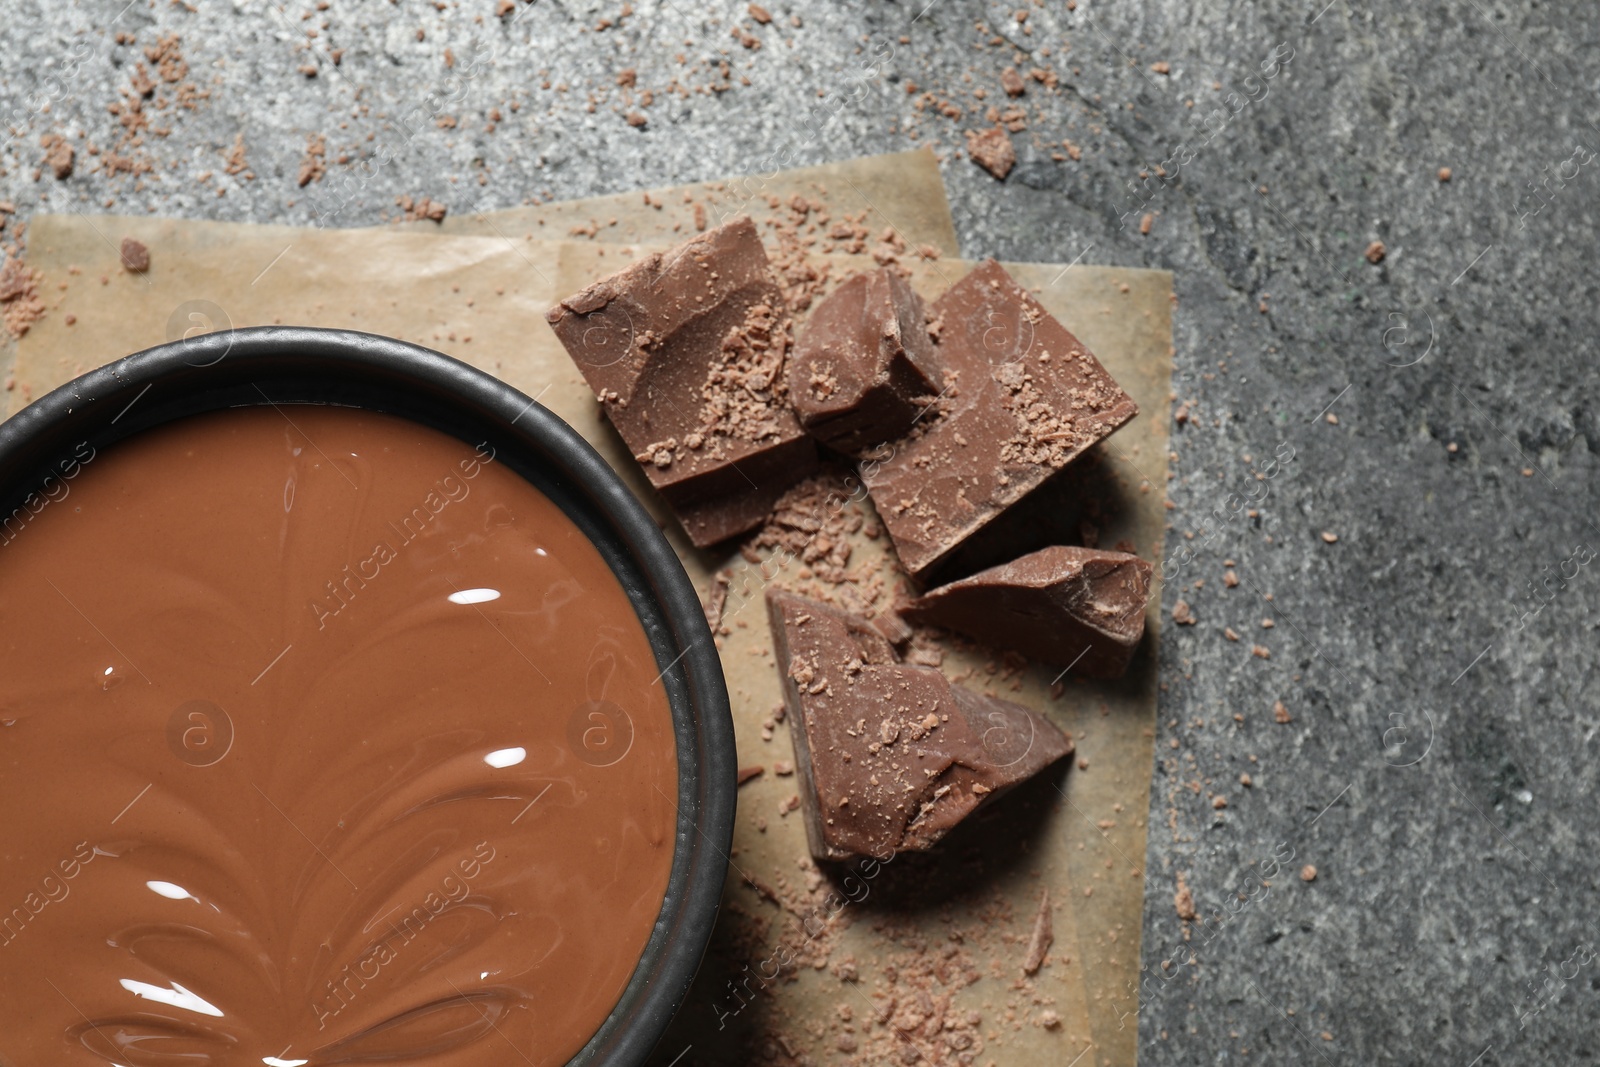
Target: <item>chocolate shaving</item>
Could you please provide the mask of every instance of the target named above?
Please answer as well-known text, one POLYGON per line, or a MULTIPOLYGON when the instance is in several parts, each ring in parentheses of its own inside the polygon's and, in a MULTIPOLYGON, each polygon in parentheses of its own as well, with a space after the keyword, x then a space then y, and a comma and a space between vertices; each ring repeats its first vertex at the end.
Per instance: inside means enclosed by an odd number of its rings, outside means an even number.
POLYGON ((1022 968, 1024 974, 1031 976, 1037 972, 1045 961, 1046 955, 1053 942, 1052 920, 1048 890, 1043 890, 1022 968))

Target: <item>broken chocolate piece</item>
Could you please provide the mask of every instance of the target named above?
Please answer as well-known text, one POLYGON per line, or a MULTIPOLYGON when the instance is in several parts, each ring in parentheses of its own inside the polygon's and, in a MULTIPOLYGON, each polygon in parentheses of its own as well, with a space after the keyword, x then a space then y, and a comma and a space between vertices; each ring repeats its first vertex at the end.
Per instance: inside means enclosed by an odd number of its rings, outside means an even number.
POLYGON ((892 644, 896 646, 903 645, 912 640, 913 634, 912 629, 899 612, 900 604, 882 611, 872 619, 873 626, 892 644))
POLYGON ((798 772, 804 784, 800 796, 812 855, 821 860, 842 860, 857 856, 884 858, 900 850, 927 850, 976 808, 1072 752, 1072 742, 1044 718, 1023 706, 980 695, 951 684, 938 669, 901 663, 892 646, 869 620, 785 591, 769 587, 767 601, 783 683, 798 772))
POLYGON ((947 381, 955 379, 937 414, 922 420, 907 438, 894 443, 891 456, 862 464, 861 476, 908 572, 921 577, 971 536, 1090 447, 1133 418, 1138 409, 1087 348, 991 259, 979 265, 933 304, 938 350, 947 381))
POLYGON ((758 526, 782 492, 816 468, 816 450, 788 406, 784 366, 790 345, 791 323, 785 299, 750 218, 742 216, 666 252, 654 254, 562 301, 547 312, 547 319, 602 404, 606 414, 696 544, 703 547, 758 526))
POLYGON ((887 269, 852 275, 815 308, 800 335, 788 368, 789 397, 802 425, 813 436, 841 452, 857 453, 886 443, 907 433, 943 387, 933 343, 927 331, 924 304, 903 278, 887 269))
POLYGON ((1142 638, 1152 570, 1151 563, 1126 553, 1069 546, 1049 547, 935 589, 900 608, 911 622, 946 627, 998 648, 1014 650, 1041 662, 1072 668, 1073 673, 1095 678, 1115 678, 1122 674, 1142 638))

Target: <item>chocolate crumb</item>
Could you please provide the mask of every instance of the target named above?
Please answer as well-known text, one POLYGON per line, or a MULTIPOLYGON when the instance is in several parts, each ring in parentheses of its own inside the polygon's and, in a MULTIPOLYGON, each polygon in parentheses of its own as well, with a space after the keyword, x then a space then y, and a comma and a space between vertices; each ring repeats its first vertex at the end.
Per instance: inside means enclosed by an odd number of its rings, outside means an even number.
POLYGON ((405 221, 429 220, 437 223, 444 219, 448 210, 444 204, 425 197, 413 198, 407 194, 396 198, 395 203, 404 213, 405 221))
POLYGON ((1174 901, 1175 909, 1179 918, 1185 921, 1196 921, 1197 915, 1193 893, 1180 873, 1177 879, 1174 901))
POLYGON ((967 151, 972 160, 999 180, 1004 180, 1016 163, 1016 152, 1006 131, 998 126, 982 131, 966 130, 967 151))
POLYGON ((326 144, 325 136, 318 134, 308 135, 305 152, 297 176, 297 185, 302 188, 314 181, 319 181, 325 176, 326 170, 325 162, 326 144))
POLYGON ((1375 265, 1380 263, 1386 258, 1386 245, 1380 240, 1375 240, 1370 243, 1365 252, 1365 257, 1369 263, 1375 265))
POLYGON ((74 149, 63 135, 52 133, 42 135, 41 146, 46 149, 45 160, 57 180, 64 180, 72 174, 74 162, 74 149))
MULTIPOLYGON (((26 334, 34 322, 43 318, 46 308, 37 293, 37 277, 19 258, 8 257, 0 271, 0 303, 3 307, 3 318, 6 329, 12 337, 19 338, 26 334)), ((11 391, 15 382, 8 378, 6 390, 11 391)), ((23 390, 24 396, 28 396, 28 387, 24 383, 23 390)))
POLYGON ((126 237, 121 241, 120 252, 120 257, 123 268, 127 271, 135 273, 142 273, 148 270, 150 263, 149 249, 142 243, 130 237, 126 237))

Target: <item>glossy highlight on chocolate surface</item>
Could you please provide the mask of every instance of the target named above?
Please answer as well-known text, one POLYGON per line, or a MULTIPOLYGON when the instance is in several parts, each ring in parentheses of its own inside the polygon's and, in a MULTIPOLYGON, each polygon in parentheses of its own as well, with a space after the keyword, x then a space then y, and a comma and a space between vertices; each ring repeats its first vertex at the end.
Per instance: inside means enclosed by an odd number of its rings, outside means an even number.
POLYGON ((160 427, 86 456, 0 548, 0 811, 0 1064, 244 1065, 565 1063, 615 1006, 657 921, 672 865, 678 779, 672 717, 654 653, 629 598, 594 545, 560 508, 481 447, 375 412, 287 405, 218 412, 160 427))

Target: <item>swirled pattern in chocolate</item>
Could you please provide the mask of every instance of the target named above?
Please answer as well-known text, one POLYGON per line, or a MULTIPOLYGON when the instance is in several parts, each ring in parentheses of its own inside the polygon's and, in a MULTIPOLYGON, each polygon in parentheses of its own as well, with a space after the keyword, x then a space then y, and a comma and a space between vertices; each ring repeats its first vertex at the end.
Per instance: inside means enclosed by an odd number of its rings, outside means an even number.
POLYGON ((603 1023, 630 977, 659 913, 672 860, 677 779, 670 711, 648 640, 623 590, 592 544, 550 500, 481 449, 394 417, 333 408, 263 407, 196 417, 75 458, 37 511, 5 522, 0 551, 0 1065, 67 1067, 309 1067, 353 1063, 461 1066, 564 1063, 603 1023))

